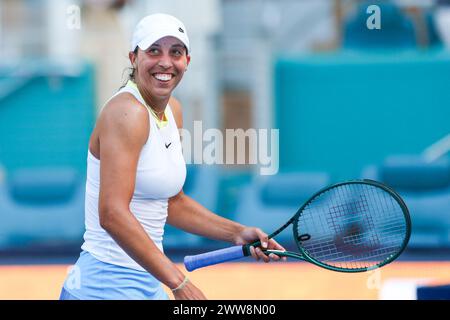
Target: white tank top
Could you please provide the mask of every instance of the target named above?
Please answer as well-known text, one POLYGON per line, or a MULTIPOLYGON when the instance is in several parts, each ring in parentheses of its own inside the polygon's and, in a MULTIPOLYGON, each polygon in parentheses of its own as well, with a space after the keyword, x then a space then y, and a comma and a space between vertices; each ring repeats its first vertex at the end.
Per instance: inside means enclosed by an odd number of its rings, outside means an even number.
MULTIPOLYGON (((129 207, 131 211, 160 250, 163 251, 162 241, 168 210, 168 198, 174 196, 182 189, 186 176, 186 165, 182 153, 179 132, 170 107, 168 104, 165 112, 168 122, 166 126, 158 128, 155 118, 149 112, 150 130, 148 139, 141 151, 138 163, 134 193, 129 207)), ((82 249, 89 252, 100 261, 134 269, 144 271, 142 267, 130 257, 126 253, 104 229, 100 226, 98 209, 100 178, 100 169, 101 161, 94 157, 88 149, 85 207, 85 225, 86 229, 82 249)), ((112 97, 124 92, 130 93, 145 106, 145 102, 134 83, 130 82, 112 97)))

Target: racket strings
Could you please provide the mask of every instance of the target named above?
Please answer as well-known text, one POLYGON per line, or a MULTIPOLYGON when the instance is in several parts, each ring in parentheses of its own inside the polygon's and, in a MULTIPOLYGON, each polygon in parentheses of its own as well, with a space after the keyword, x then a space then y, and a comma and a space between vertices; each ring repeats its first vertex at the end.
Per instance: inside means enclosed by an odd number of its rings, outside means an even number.
POLYGON ((315 260, 327 265, 337 268, 345 269, 366 268, 376 266, 396 254, 402 247, 407 232, 403 210, 396 200, 386 191, 376 186, 365 184, 346 184, 331 189, 319 195, 304 208, 297 223, 297 231, 299 235, 306 234, 310 235, 310 240, 298 242, 306 254, 315 260))

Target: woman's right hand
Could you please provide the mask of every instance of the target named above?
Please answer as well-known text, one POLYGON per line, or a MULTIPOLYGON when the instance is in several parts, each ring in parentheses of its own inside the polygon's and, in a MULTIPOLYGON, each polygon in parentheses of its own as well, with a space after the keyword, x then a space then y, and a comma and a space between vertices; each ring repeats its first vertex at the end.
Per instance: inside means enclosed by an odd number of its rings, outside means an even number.
POLYGON ((174 298, 177 300, 208 300, 205 296, 192 282, 188 281, 185 286, 181 289, 177 290, 173 292, 174 298))

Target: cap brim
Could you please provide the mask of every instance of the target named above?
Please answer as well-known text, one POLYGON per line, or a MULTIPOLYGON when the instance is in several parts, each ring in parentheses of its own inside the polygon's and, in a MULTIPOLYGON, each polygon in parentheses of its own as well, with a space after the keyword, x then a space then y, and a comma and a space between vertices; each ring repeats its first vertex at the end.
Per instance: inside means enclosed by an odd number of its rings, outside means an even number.
POLYGON ((167 33, 163 35, 150 35, 145 38, 138 43, 137 46, 142 50, 146 50, 153 44, 157 41, 163 38, 168 37, 173 37, 181 41, 186 47, 189 53, 190 50, 189 45, 190 44, 186 43, 186 39, 184 39, 177 34, 169 33, 167 33))

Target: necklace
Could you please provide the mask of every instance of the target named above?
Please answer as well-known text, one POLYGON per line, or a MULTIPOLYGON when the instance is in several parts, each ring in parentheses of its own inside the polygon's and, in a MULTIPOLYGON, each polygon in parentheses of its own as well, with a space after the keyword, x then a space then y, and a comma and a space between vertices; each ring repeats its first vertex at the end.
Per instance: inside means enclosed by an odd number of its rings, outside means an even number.
POLYGON ((162 111, 158 112, 156 111, 152 108, 147 105, 146 105, 150 111, 153 117, 155 118, 157 127, 160 129, 165 126, 166 126, 168 122, 166 117, 165 114, 165 109, 162 111), (159 116, 159 114, 163 114, 162 120, 159 116))
POLYGON ((165 109, 161 111, 159 111, 159 112, 155 110, 151 107, 147 105, 147 106, 151 112, 157 119, 158 120, 162 121, 164 120, 160 118, 160 115, 165 113, 165 109))
POLYGON ((155 119, 157 123, 158 129, 167 125, 168 121, 165 115, 165 113, 166 107, 165 109, 161 111, 157 111, 155 110, 147 104, 143 98, 137 85, 134 81, 130 80, 127 82, 127 86, 133 87, 137 92, 142 99, 146 108, 147 108, 155 119), (163 119, 160 118, 161 113, 163 115, 163 119))

